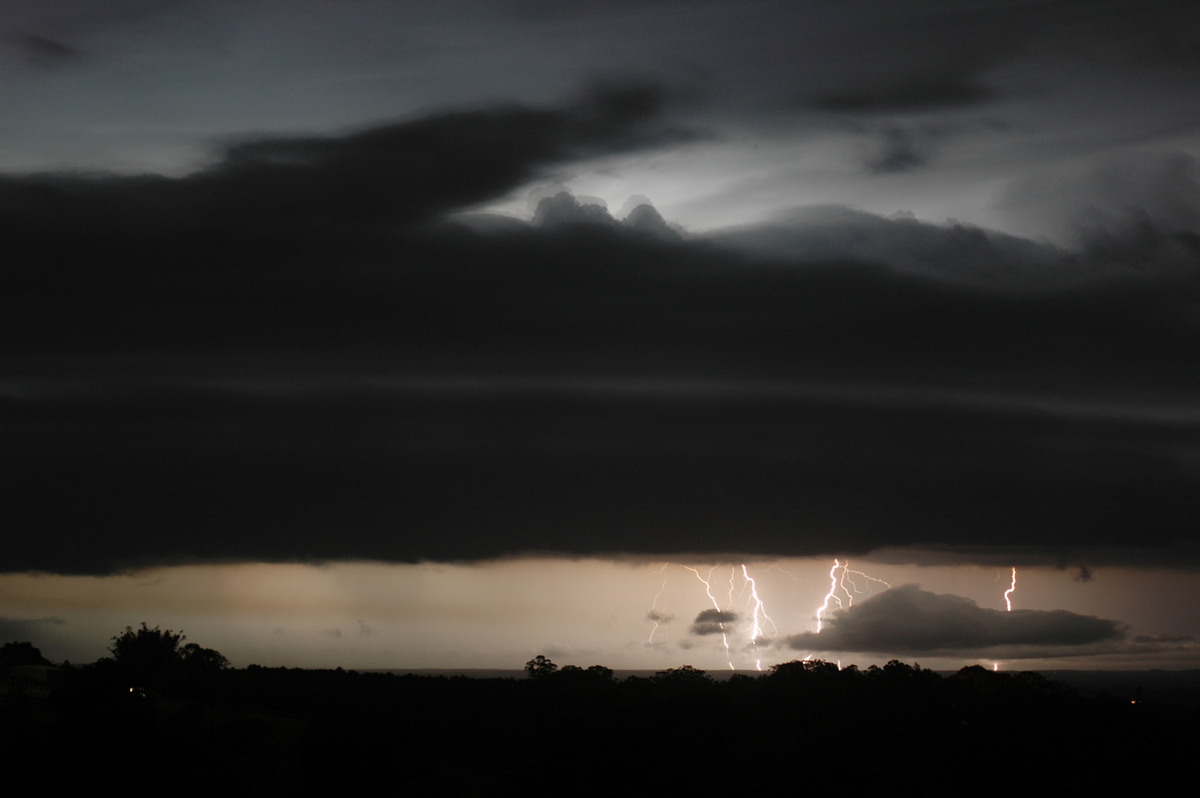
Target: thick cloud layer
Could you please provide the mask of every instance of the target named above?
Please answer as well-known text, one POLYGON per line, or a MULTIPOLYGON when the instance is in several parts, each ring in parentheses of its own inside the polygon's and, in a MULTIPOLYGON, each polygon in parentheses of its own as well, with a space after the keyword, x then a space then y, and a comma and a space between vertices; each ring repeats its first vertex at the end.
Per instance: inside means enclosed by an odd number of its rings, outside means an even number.
POLYGON ((459 223, 446 216, 534 179, 553 164, 585 154, 655 148, 686 135, 657 117, 660 94, 639 87, 603 90, 573 106, 548 109, 516 107, 443 114, 336 137, 242 141, 212 168, 182 179, 63 175, 0 178, 0 229, 9 247, 0 315, 3 552, 0 570, 98 571, 183 559, 475 559, 522 552, 827 554, 919 545, 1060 562, 1197 549, 1200 427, 1193 400, 1200 388, 1200 245, 1194 231, 1153 224, 1108 230, 1108 245, 1069 251, 964 225, 942 226, 827 207, 727 233, 681 238, 645 203, 620 222, 584 203, 550 196, 544 225, 459 223))
POLYGON ((699 636, 716 635, 726 633, 725 624, 735 623, 740 617, 738 613, 731 611, 724 611, 716 609, 707 609, 700 612, 689 629, 691 634, 699 636))
POLYGON ((806 633, 788 638, 786 644, 794 649, 810 652, 893 652, 902 655, 984 655, 1008 657, 1042 656, 1068 649, 1117 640, 1124 636, 1119 622, 1063 611, 1017 610, 1010 612, 982 608, 969 599, 954 595, 930 593, 912 584, 891 589, 833 615, 820 633, 806 633))

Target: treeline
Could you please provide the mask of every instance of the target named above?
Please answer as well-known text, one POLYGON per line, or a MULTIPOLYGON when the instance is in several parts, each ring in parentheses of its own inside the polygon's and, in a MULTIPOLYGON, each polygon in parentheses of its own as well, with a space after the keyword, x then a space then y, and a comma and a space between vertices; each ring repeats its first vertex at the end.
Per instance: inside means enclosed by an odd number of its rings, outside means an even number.
POLYGON ((260 667, 232 668, 217 653, 184 655, 180 639, 145 626, 114 639, 113 656, 89 666, 56 668, 42 687, 20 678, 30 665, 8 666, 0 696, 0 749, 40 786, 94 787, 96 774, 118 771, 134 793, 166 783, 231 795, 297 795, 384 788, 400 792, 435 789, 451 795, 502 794, 531 789, 578 792, 711 790, 740 792, 885 789, 891 794, 1008 794, 1016 783, 1046 791, 1151 782, 1179 767, 1178 741, 1194 735, 1196 711, 1136 703, 1114 697, 1086 698, 1035 673, 997 673, 975 666, 948 677, 898 661, 863 670, 817 661, 786 662, 757 677, 735 675, 722 681, 689 666, 618 680, 606 666, 559 668, 544 656, 529 661, 526 678, 488 679, 260 667), (158 671, 144 669, 151 642, 171 648, 176 656, 160 660, 158 671))

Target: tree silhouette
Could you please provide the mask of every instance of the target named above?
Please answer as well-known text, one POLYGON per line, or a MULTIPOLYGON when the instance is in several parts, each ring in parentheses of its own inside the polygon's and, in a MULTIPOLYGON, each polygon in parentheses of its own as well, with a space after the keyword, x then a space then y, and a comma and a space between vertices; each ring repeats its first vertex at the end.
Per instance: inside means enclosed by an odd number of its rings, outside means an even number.
POLYGON ((113 637, 109 650, 112 655, 112 664, 131 687, 153 687, 173 690, 207 681, 206 676, 230 668, 228 660, 216 650, 202 647, 194 643, 182 644, 186 638, 183 633, 157 627, 150 628, 144 621, 138 630, 128 626, 122 634, 113 637))
POLYGON ((614 680, 614 671, 610 668, 600 665, 593 665, 586 668, 586 673, 595 679, 610 682, 614 680))
POLYGON ((134 686, 157 685, 179 672, 183 661, 180 646, 185 637, 182 633, 176 633, 171 630, 163 630, 158 627, 150 628, 144 621, 138 630, 128 626, 122 634, 113 637, 109 650, 116 666, 134 686))
POLYGON ((39 650, 29 642, 18 642, 14 641, 0 646, 0 668, 5 668, 24 665, 50 665, 49 661, 44 658, 39 650))
POLYGON ((187 665, 189 671, 208 672, 223 670, 231 667, 228 659, 214 649, 202 647, 195 643, 188 643, 179 650, 180 659, 187 665))
POLYGON ((838 675, 840 670, 836 664, 821 660, 793 660, 788 662, 771 665, 769 672, 769 677, 779 679, 793 679, 809 677, 823 677, 827 678, 838 675))
POLYGON ((689 665, 684 665, 679 667, 656 672, 652 678, 653 683, 675 687, 692 688, 705 687, 713 683, 713 679, 705 671, 689 665))
POLYGON ((545 656, 539 654, 525 664, 525 672, 531 678, 542 678, 551 674, 556 671, 558 666, 545 656))

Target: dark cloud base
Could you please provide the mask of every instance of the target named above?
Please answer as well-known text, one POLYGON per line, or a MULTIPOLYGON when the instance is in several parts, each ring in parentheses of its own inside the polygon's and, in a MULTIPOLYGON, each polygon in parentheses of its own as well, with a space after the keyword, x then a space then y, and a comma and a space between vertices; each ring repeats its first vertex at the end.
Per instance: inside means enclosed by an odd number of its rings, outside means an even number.
POLYGON ((1 522, 7 534, 0 569, 93 572, 192 559, 477 559, 521 552, 823 554, 908 546, 1024 550, 1053 563, 1096 551, 1197 542, 1200 428, 1187 400, 1200 388, 1196 237, 1151 226, 1096 255, 1071 253, 980 230, 850 214, 825 224, 766 225, 720 236, 681 239, 646 210, 635 225, 556 214, 554 224, 462 225, 446 217, 581 155, 655 146, 689 135, 660 122, 654 89, 605 89, 574 106, 548 110, 509 108, 441 115, 337 138, 243 142, 214 168, 179 180, 58 175, 0 178, 0 228, 11 248, 0 302, 1 522))
POLYGON ((930 593, 912 584, 894 588, 835 614, 820 633, 806 633, 788 638, 785 644, 794 649, 806 651, 843 651, 935 655, 1041 656, 1047 653, 1117 640, 1124 636, 1119 622, 1062 611, 1017 610, 1010 612, 981 608, 975 602, 959 596, 930 593))
POLYGON ((707 609, 700 612, 689 629, 692 635, 702 636, 722 634, 726 632, 725 624, 736 622, 740 617, 738 613, 730 611, 724 611, 716 609, 707 609))

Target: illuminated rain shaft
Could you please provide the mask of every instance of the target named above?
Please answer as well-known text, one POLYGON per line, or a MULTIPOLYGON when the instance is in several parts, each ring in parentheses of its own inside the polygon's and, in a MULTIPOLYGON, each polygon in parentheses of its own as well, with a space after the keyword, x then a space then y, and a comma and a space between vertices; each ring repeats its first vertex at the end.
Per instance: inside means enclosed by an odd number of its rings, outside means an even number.
POLYGON ((1012 611, 1012 604, 1011 597, 1015 590, 1017 579, 1017 571, 1015 567, 1012 567, 1011 572, 1011 583, 1009 588, 1004 593, 1004 599, 1006 606, 1006 610, 1010 612, 1012 611))

